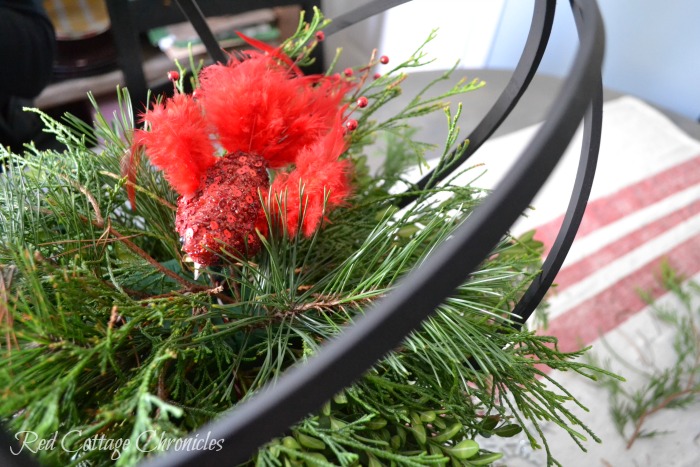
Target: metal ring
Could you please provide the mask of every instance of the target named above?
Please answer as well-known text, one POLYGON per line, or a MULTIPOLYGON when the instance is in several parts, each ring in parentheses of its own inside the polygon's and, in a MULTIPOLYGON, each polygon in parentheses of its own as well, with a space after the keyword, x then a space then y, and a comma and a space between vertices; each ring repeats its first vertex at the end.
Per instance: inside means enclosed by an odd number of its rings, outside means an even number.
MULTIPOLYGON (((417 183, 415 188, 420 189, 429 188, 437 184, 470 158, 499 127, 515 107, 529 85, 537 70, 547 46, 554 20, 556 5, 556 0, 538 1, 535 5, 529 33, 519 61, 507 85, 491 108, 477 126, 464 140, 469 142, 467 148, 457 160, 450 157, 451 162, 451 170, 445 170, 439 166, 430 171, 417 183), (433 177, 436 171, 440 172, 439 176, 433 177)), ((400 207, 404 207, 416 199, 417 195, 403 197, 400 207)))

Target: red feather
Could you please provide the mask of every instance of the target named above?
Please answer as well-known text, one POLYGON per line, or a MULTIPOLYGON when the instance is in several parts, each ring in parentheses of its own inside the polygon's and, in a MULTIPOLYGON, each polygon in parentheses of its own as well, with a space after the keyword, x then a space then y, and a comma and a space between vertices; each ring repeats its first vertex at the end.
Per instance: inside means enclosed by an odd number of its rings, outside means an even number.
POLYGON ((287 64, 292 71, 298 76, 303 75, 302 71, 298 68, 292 59, 281 51, 281 47, 275 48, 266 43, 237 31, 236 34, 243 40, 250 45, 266 53, 270 56, 279 60, 287 64))
POLYGON ((206 118, 217 128, 221 143, 228 152, 244 152, 258 154, 265 158, 271 168, 279 168, 294 162, 301 151, 327 133, 334 124, 345 93, 350 89, 351 85, 337 77, 327 77, 320 75, 305 77, 296 77, 269 55, 254 55, 241 62, 232 59, 229 65, 213 65, 203 70, 201 77, 200 102, 206 110, 206 118))
POLYGON ((208 168, 215 164, 217 159, 214 155, 214 148, 209 136, 208 124, 196 102, 188 95, 176 94, 163 104, 157 104, 143 116, 143 120, 150 124, 150 131, 138 130, 134 133, 134 147, 145 146, 146 153, 153 165, 161 169, 171 186, 181 195, 190 195, 199 188, 201 178, 208 168))
POLYGON ((275 201, 269 208, 275 213, 281 208, 284 212, 284 216, 280 216, 285 222, 288 234, 292 236, 296 235, 301 220, 301 229, 307 237, 311 236, 318 228, 325 214, 336 207, 342 205, 351 192, 348 174, 352 164, 347 160, 338 160, 339 156, 344 152, 347 146, 343 136, 342 126, 338 123, 335 128, 324 137, 302 151, 297 160, 297 166, 292 172, 279 174, 275 179, 270 190, 273 200, 279 200, 279 204, 275 201))

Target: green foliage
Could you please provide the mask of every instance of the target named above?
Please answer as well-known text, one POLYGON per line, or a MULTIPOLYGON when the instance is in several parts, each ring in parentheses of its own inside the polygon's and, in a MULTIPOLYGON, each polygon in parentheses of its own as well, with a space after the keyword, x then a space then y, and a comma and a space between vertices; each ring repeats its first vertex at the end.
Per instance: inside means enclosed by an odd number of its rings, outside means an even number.
MULTIPOLYGON (((654 316, 660 324, 671 328, 673 333, 672 352, 675 358, 671 364, 660 368, 648 365, 642 370, 623 357, 606 343, 615 360, 626 368, 641 377, 641 382, 631 387, 618 379, 604 377, 601 381, 608 391, 609 395, 611 417, 617 430, 627 443, 627 449, 631 448, 638 439, 656 436, 664 433, 648 430, 647 424, 654 414, 664 410, 683 409, 697 402, 700 394, 700 285, 692 281, 688 281, 678 275, 668 263, 662 263, 659 283, 677 299, 674 306, 665 306, 656 302, 648 292, 642 291, 642 297, 651 305, 654 316)), ((601 364, 588 357, 593 364, 601 364)))
MULTIPOLYGON (((0 179, 0 320, 4 337, 0 370, 0 415, 14 432, 33 431, 40 439, 58 435, 73 452, 58 448, 37 453, 46 465, 131 465, 218 416, 308 356, 367 308, 368 303, 389 293, 398 279, 418 265, 470 215, 483 193, 473 186, 459 186, 450 181, 416 193, 417 201, 398 211, 405 170, 424 156, 428 146, 415 141, 407 119, 437 110, 446 111, 450 131, 440 167, 449 167, 459 132, 445 99, 479 87, 479 83, 460 83, 439 98, 424 98, 423 91, 388 121, 372 122, 372 113, 397 95, 406 76, 401 70, 418 66, 423 56, 420 50, 410 60, 357 92, 372 103, 362 111, 348 156, 355 164, 355 194, 346 207, 330 214, 325 226, 314 237, 288 239, 272 226, 261 253, 249 262, 225 253, 223 267, 210 270, 197 282, 183 257, 173 225, 176 196, 159 173, 140 160, 136 188, 138 212, 130 209, 119 164, 129 151, 133 120, 127 91, 120 91, 120 110, 110 122, 98 113, 95 125, 100 147, 78 135, 81 123, 71 118, 66 126, 42 114, 46 127, 68 146, 64 152, 39 152, 29 146, 23 155, 5 154, 11 165, 0 179), (364 163, 363 148, 382 134, 388 139, 387 160, 377 176, 370 175, 364 163), (98 450, 89 442, 100 437, 121 442, 98 450)), ((489 465, 501 456, 478 447, 474 435, 512 436, 522 430, 524 418, 534 422, 536 433, 526 433, 535 447, 540 439, 555 464, 537 423, 552 420, 577 440, 596 437, 565 406, 576 401, 564 388, 548 389, 543 382, 552 380, 538 364, 591 377, 596 368, 573 360, 583 352, 559 353, 554 339, 513 326, 510 311, 540 267, 540 249, 528 241, 505 237, 479 269, 439 308, 438 313, 357 383, 330 400, 321 411, 294 427, 289 436, 270 442, 249 463, 259 465, 489 465)), ((323 22, 320 17, 286 44, 290 52, 306 53, 306 42, 323 22)))
POLYGON ((317 7, 313 7, 313 14, 308 24, 304 20, 305 12, 301 11, 297 30, 291 37, 284 41, 281 47, 285 54, 296 59, 299 66, 307 66, 313 64, 315 60, 312 55, 317 43, 315 39, 315 35, 317 31, 321 30, 330 24, 331 20, 324 17, 322 13, 317 7))

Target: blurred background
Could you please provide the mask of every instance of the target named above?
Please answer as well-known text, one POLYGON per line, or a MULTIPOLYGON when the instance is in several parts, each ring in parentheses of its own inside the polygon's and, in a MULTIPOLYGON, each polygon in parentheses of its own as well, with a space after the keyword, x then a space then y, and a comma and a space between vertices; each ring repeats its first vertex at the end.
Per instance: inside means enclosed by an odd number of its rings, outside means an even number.
MULTIPOLYGON (((606 28, 607 39, 603 78, 606 87, 642 98, 652 103, 695 120, 700 118, 700 8, 700 3, 695 0, 678 0, 671 2, 659 2, 651 0, 598 0, 606 28)), ((346 59, 356 61, 374 47, 390 51, 399 58, 409 55, 432 28, 439 27, 439 35, 430 48, 431 56, 440 57, 429 67, 442 70, 460 59, 462 68, 512 69, 517 62, 528 31, 534 2, 529 0, 415 0, 391 10, 331 39, 334 43, 343 44, 347 52, 346 59)), ((551 41, 540 67, 540 72, 562 77, 567 71, 577 43, 575 28, 568 0, 559 0, 551 41)), ((324 0, 325 12, 332 17, 366 1, 350 2, 339 0, 324 0)))
MULTIPOLYGON (((54 70, 54 85, 48 87, 35 102, 39 107, 50 108, 81 100, 87 90, 100 94, 113 93, 114 84, 125 81, 118 68, 125 69, 124 58, 119 56, 119 48, 129 51, 128 57, 135 62, 143 59, 145 78, 150 88, 165 81, 164 72, 171 67, 173 57, 183 57, 186 48, 173 52, 182 41, 171 35, 180 33, 175 26, 149 28, 149 22, 155 25, 172 22, 171 15, 179 13, 174 2, 162 0, 42 0, 57 31, 58 47, 54 70), (125 22, 131 22, 140 40, 124 37, 125 22), (158 48, 169 53, 170 60, 159 60, 158 48), (131 14, 115 9, 126 4, 133 6, 131 14), (117 24, 110 26, 110 16, 117 17, 117 24)), ((330 62, 337 47, 343 47, 340 68, 366 62, 374 47, 398 60, 408 57, 434 28, 439 28, 438 37, 425 49, 436 60, 422 70, 450 68, 458 59, 463 69, 513 69, 520 55, 528 29, 534 0, 414 0, 371 18, 333 36, 324 44, 326 61, 330 62)), ((697 23, 700 13, 700 2, 693 0, 658 2, 650 0, 598 0, 606 26, 607 47, 603 73, 604 87, 641 98, 650 103, 696 121, 700 118, 700 31, 697 23)), ((558 77, 566 74, 577 43, 575 29, 568 1, 560 0, 551 40, 540 67, 540 73, 558 77)), ((228 23, 271 41, 286 35, 295 27, 298 11, 290 6, 240 15, 228 23), (262 24, 273 24, 273 30, 261 28, 262 24)), ((303 8, 319 3, 327 17, 332 18, 372 0, 299 1, 303 8)), ((248 2, 229 2, 225 0, 201 1, 225 12, 227 4, 248 5, 248 2)), ((249 2, 252 8, 261 8, 266 2, 249 2)), ((291 2, 271 2, 279 5, 291 2)))

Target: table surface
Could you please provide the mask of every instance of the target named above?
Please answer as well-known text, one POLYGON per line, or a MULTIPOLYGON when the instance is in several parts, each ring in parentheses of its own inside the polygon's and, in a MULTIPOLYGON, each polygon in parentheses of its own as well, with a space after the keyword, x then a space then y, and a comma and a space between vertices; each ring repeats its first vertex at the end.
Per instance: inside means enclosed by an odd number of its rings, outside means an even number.
MULTIPOLYGON (((512 70, 488 69, 464 69, 455 71, 451 79, 437 83, 431 96, 446 91, 462 77, 468 80, 477 79, 485 81, 485 86, 475 91, 452 98, 453 103, 462 102, 463 110, 459 122, 462 137, 466 137, 478 124, 497 99, 507 84, 512 74, 512 70)), ((493 136, 503 135, 543 121, 552 105, 563 82, 562 78, 547 75, 537 74, 516 107, 493 136)), ((403 93, 396 100, 395 104, 388 106, 376 114, 378 119, 389 115, 415 95, 428 83, 440 76, 441 72, 430 71, 411 73, 402 85, 403 93)), ((444 142, 447 132, 446 120, 444 114, 438 112, 421 118, 416 139, 438 145, 444 142)), ((700 139, 700 123, 666 110, 659 109, 692 138, 700 139)), ((610 100, 623 96, 620 92, 605 89, 604 100, 610 100)), ((454 113, 456 105, 452 105, 454 113)))

